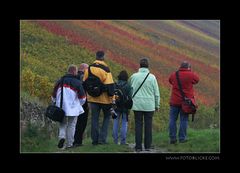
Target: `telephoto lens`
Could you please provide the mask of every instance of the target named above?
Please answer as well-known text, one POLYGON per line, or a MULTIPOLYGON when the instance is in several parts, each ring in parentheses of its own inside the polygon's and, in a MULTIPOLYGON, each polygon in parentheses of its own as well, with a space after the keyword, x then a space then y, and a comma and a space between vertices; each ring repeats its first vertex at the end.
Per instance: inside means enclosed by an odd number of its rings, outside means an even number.
POLYGON ((117 114, 113 108, 110 109, 110 110, 112 118, 115 119, 117 118, 117 114))

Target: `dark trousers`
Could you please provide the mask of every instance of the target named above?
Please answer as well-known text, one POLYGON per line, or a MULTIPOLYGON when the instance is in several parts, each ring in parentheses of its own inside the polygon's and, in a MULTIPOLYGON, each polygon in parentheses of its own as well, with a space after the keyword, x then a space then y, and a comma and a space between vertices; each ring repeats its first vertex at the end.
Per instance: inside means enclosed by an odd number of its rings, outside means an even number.
POLYGON ((87 101, 83 106, 84 112, 84 113, 78 116, 77 122, 75 130, 74 140, 74 144, 82 144, 83 136, 83 134, 85 130, 87 125, 88 115, 89 110, 87 101))
POLYGON ((152 142, 152 119, 154 112, 155 111, 134 111, 135 119, 135 140, 136 144, 135 149, 142 149, 142 144, 143 126, 143 119, 144 121, 144 148, 146 149, 150 149, 152 142))
POLYGON ((94 103, 90 103, 91 112, 92 116, 91 121, 91 132, 92 144, 97 145, 95 144, 103 143, 107 143, 107 136, 109 123, 111 114, 110 113, 111 104, 106 104, 94 103), (99 119, 100 111, 102 110, 104 115, 101 129, 99 134, 99 119))

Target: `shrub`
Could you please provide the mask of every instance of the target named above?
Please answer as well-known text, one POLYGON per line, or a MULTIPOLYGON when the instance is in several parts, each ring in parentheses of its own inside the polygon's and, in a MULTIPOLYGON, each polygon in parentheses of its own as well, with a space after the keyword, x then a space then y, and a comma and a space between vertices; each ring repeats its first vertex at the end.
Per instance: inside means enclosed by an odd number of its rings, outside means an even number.
POLYGON ((50 99, 51 93, 53 89, 53 85, 46 76, 41 76, 34 73, 29 69, 24 69, 22 70, 21 79, 21 89, 27 91, 31 96, 35 96, 37 97, 41 100, 45 102, 48 102, 50 99))

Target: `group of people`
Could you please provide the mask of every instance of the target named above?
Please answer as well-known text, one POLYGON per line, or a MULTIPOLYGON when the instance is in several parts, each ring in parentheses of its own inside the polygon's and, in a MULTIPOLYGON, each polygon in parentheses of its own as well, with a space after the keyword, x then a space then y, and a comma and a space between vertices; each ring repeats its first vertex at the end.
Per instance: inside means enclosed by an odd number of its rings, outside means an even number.
MULTIPOLYGON (((117 100, 115 93, 116 86, 121 88, 125 96, 131 99, 133 104, 131 109, 134 113, 135 129, 135 150, 138 152, 143 150, 142 141, 144 141, 144 150, 149 151, 152 147, 152 123, 154 112, 159 111, 160 105, 160 93, 156 77, 149 71, 149 58, 142 58, 139 63, 140 67, 138 71, 129 77, 127 71, 124 70, 119 73, 117 83, 114 82, 110 69, 104 60, 105 56, 103 51, 96 52, 96 60, 90 65, 84 63, 80 64, 79 68, 75 65, 68 66, 67 74, 62 77, 55 85, 52 98, 60 108, 61 92, 63 92, 63 100, 62 108, 65 112, 64 122, 60 123, 59 132, 59 137, 58 148, 71 148, 83 145, 83 135, 87 124, 89 109, 91 113, 91 133, 92 145, 96 145, 107 144, 108 129, 110 120, 113 113, 117 115, 113 118, 113 125, 112 134, 114 143, 123 145, 127 144, 128 117, 130 109, 129 107, 116 107, 115 101, 117 100), (95 76, 103 84, 104 88, 97 96, 92 95, 88 90, 90 84, 88 83, 90 76, 95 76), (103 120, 102 125, 99 129, 99 116, 102 109, 103 115, 103 120), (121 122, 120 140, 119 137, 119 132, 120 120, 121 122), (144 130, 144 140, 143 139, 143 128, 144 130), (63 84, 63 91, 61 90, 63 84)), ((187 138, 187 129, 188 115, 181 112, 181 94, 178 87, 176 77, 174 72, 170 77, 169 81, 172 86, 172 92, 170 102, 170 113, 169 130, 170 144, 175 144, 177 141, 176 132, 177 134, 176 122, 179 112, 180 117, 179 142, 186 142, 187 138)), ((183 84, 182 88, 186 96, 190 97, 194 97, 193 88, 193 84, 198 83, 199 79, 197 75, 191 71, 191 67, 189 63, 184 60, 179 69, 180 79, 183 84)))

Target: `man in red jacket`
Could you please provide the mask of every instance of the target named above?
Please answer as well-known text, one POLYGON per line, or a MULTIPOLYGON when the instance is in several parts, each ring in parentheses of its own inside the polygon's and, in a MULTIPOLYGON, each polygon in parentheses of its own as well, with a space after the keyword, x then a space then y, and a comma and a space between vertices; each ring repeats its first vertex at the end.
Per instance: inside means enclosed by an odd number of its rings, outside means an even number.
MULTIPOLYGON (((179 142, 182 143, 187 141, 186 137, 187 135, 188 115, 189 114, 184 114, 181 110, 181 105, 183 101, 182 97, 178 84, 176 76, 176 72, 172 73, 169 79, 170 84, 172 85, 172 89, 170 101, 170 113, 169 130, 170 144, 174 144, 177 142, 176 135, 177 132, 176 121, 180 112, 180 123, 178 137, 179 135, 179 142)), ((179 69, 179 78, 181 82, 182 86, 182 89, 186 97, 190 98, 194 98, 194 94, 193 85, 198 83, 199 82, 199 78, 197 74, 196 74, 191 71, 191 67, 189 63, 185 61, 183 61, 179 69)))

